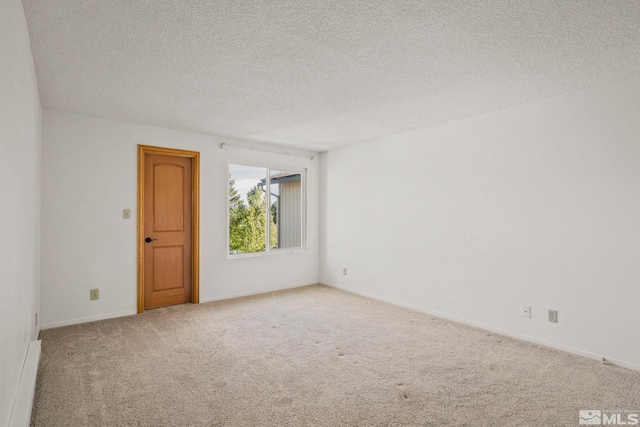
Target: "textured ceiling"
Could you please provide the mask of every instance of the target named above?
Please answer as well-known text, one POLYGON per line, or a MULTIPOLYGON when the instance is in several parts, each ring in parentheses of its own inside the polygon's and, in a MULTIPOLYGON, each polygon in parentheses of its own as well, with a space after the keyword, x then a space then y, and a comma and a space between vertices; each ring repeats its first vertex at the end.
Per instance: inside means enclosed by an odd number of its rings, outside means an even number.
POLYGON ((320 150, 379 137, 519 104, 640 74, 640 1, 560 0, 556 1, 290 0, 252 1, 138 0, 23 0, 30 33, 42 103, 44 107, 139 123, 320 150))

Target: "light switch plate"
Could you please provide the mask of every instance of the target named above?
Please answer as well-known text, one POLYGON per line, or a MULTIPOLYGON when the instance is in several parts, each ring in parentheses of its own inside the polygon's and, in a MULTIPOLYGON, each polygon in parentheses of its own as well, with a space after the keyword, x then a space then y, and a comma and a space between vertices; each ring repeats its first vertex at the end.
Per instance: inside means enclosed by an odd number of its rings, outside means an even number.
POLYGON ((123 219, 130 219, 131 215, 131 210, 129 209, 123 209, 123 219))

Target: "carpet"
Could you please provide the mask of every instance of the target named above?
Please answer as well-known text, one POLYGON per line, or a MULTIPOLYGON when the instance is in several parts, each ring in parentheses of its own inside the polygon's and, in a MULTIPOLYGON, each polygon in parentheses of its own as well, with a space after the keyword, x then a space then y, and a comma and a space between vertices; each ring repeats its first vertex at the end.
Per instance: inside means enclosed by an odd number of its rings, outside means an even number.
POLYGON ((565 426, 578 426, 579 409, 640 411, 640 373, 489 332, 320 285, 313 286, 197 305, 188 304, 146 311, 142 314, 41 331, 42 349, 31 425, 35 427, 114 426, 565 426))

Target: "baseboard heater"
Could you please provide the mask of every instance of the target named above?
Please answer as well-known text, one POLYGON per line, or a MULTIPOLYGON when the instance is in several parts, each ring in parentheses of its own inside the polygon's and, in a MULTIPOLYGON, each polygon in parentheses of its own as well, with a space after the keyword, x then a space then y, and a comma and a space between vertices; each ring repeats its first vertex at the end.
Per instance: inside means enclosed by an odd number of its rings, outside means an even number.
POLYGON ((36 383, 37 373, 41 350, 41 341, 30 341, 28 348, 19 383, 17 394, 14 403, 10 418, 9 427, 28 427, 30 423, 32 407, 36 383))

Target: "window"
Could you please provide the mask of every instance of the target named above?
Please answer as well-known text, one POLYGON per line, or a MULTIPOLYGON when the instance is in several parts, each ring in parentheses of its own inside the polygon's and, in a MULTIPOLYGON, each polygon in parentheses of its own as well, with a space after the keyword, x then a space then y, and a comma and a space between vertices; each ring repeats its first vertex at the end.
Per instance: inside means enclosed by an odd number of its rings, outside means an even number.
POLYGON ((261 167, 233 164, 229 164, 228 246, 229 254, 252 254, 287 249, 302 248, 304 241, 304 196, 305 172, 278 168, 261 167))

